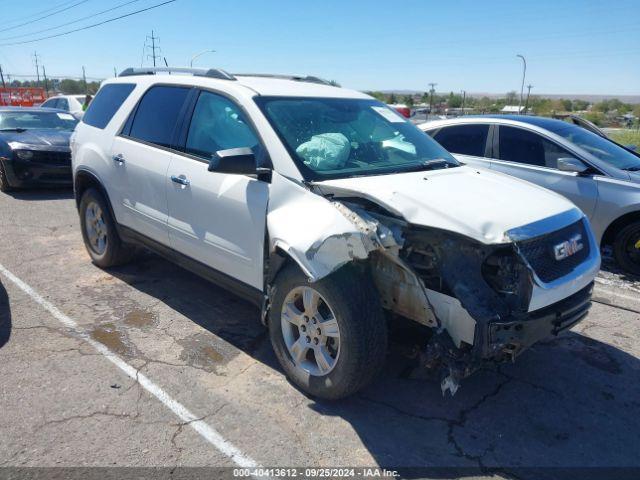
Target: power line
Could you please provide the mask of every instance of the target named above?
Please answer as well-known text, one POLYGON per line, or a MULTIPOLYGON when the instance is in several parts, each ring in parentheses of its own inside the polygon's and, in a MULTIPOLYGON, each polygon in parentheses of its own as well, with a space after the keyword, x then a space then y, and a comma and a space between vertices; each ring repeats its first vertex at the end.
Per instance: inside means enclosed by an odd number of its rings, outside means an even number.
POLYGON ((95 27, 99 26, 128 17, 172 3, 178 0, 167 0, 167 1, 142 9, 102 21, 94 24, 68 31, 35 39, 17 42, 13 42, 0 44, 0 46, 9 46, 26 44, 59 37, 80 31, 86 30, 95 27))
POLYGON ((62 24, 37 31, 32 32, 8 37, 0 38, 0 42, 1 41, 9 40, 17 38, 26 37, 43 33, 49 31, 54 30, 97 16, 104 14, 123 7, 141 0, 131 0, 126 2, 125 2, 108 9, 68 22, 62 24))
POLYGON ((65 6, 69 5, 71 3, 76 0, 68 0, 53 7, 21 17, 16 18, 4 21, 7 23, 11 23, 28 19, 32 18, 36 16, 44 14, 65 6))
POLYGON ((81 1, 43 16, 37 18, 17 25, 7 28, 0 30, 2 32, 16 29, 29 24, 34 23, 43 19, 53 16, 70 9, 81 4, 85 3, 90 0, 81 0, 81 1))

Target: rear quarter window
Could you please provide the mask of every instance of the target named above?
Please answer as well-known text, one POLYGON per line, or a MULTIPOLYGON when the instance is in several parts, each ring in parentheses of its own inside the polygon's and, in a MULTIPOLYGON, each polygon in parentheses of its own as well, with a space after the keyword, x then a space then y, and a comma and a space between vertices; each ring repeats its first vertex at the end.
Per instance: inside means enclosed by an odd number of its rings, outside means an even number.
POLYGON ((104 129, 118 110, 122 104, 128 97, 135 87, 135 84, 108 84, 101 88, 93 99, 83 117, 82 122, 97 128, 104 129))
POLYGON ((484 157, 487 137, 489 129, 489 125, 477 124, 471 124, 469 125, 461 125, 441 128, 435 135, 434 139, 450 152, 460 154, 473 156, 484 157))

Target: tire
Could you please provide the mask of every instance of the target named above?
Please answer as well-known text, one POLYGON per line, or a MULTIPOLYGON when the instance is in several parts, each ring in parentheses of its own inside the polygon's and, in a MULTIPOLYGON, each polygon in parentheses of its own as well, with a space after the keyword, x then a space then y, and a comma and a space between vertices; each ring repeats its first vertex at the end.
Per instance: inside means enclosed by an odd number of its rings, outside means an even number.
POLYGON ((303 391, 315 397, 333 400, 343 398, 353 394, 369 383, 383 367, 387 348, 387 325, 377 294, 371 280, 348 266, 314 283, 309 283, 305 275, 294 265, 290 265, 280 272, 275 281, 275 289, 269 315, 269 332, 274 351, 288 378, 303 391), (310 316, 313 309, 306 309, 304 297, 310 289, 318 293, 318 307, 315 311, 318 315, 310 316), (290 347, 293 339, 304 344, 309 349, 301 361, 297 363, 292 352, 301 350, 290 347), (318 360, 316 348, 330 354, 323 363, 318 360), (331 368, 322 370, 321 365, 332 363, 331 368), (335 329, 337 323, 339 344, 336 344, 335 329), (284 314, 284 307, 292 305, 293 309, 284 314), (298 324, 308 325, 306 334, 298 324), (289 322, 287 318, 297 318, 299 323, 289 322), (319 323, 314 325, 317 317, 319 323))
POLYGON ((85 246, 94 264, 102 268, 106 268, 127 263, 132 257, 135 252, 135 248, 122 242, 118 234, 115 222, 111 214, 107 201, 99 191, 93 188, 88 188, 82 196, 79 211, 82 234, 85 246))
POLYGON ((14 190, 14 188, 10 186, 7 177, 6 172, 4 167, 0 162, 0 192, 9 192, 14 190))
POLYGON ((621 268, 628 272, 638 275, 640 275, 640 221, 636 221, 621 229, 616 236, 614 241, 613 248, 614 257, 621 268))

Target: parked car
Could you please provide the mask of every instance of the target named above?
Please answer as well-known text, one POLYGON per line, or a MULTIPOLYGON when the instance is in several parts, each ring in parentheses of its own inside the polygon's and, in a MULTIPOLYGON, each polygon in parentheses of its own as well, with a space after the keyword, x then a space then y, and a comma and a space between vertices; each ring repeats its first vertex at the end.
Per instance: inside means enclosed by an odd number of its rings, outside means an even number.
POLYGON ((39 108, 0 107, 0 191, 6 192, 16 188, 39 185, 50 186, 71 185, 72 181, 70 148, 69 143, 71 134, 78 121, 69 113, 59 110, 39 108))
POLYGON ((79 120, 81 119, 84 113, 84 104, 86 99, 86 95, 57 95, 59 96, 52 97, 47 100, 40 106, 46 108, 53 108, 66 111, 70 113, 79 120))
POLYGON ((458 154, 463 162, 515 176, 562 194, 576 204, 589 218, 599 245, 611 245, 617 263, 628 272, 640 274, 640 155, 582 127, 558 120, 531 116, 480 116, 425 123, 419 127, 428 133, 450 152, 458 154))
POLYGON ((389 107, 395 110, 399 113, 404 117, 409 119, 412 115, 411 108, 404 104, 388 104, 389 107))
POLYGON ((594 279, 601 259, 586 217, 563 197, 510 177, 463 166, 443 148, 387 106, 362 93, 330 86, 312 77, 273 77, 262 75, 232 75, 220 70, 175 69, 127 69, 118 78, 105 81, 72 137, 74 184, 83 238, 94 264, 105 268, 129 261, 136 250, 130 245, 143 245, 260 306, 277 357, 289 378, 304 391, 323 398, 340 398, 355 392, 369 382, 385 361, 388 323, 403 317, 421 324, 431 338, 421 345, 423 363, 443 369, 443 391, 456 392, 458 381, 488 361, 511 360, 532 343, 573 326, 587 314, 594 279))

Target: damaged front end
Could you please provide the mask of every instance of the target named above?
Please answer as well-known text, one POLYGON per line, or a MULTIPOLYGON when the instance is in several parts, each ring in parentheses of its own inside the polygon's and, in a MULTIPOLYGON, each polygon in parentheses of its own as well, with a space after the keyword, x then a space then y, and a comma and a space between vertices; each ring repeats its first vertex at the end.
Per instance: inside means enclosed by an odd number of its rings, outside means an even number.
MULTIPOLYGON (((461 234, 437 228, 410 224, 401 214, 353 192, 317 185, 312 186, 313 194, 301 184, 299 201, 305 203, 314 220, 297 229, 299 238, 291 244, 292 231, 284 233, 274 222, 290 215, 291 202, 273 203, 269 219, 272 252, 279 248, 288 253, 298 264, 313 283, 351 261, 366 265, 377 287, 383 308, 392 315, 409 319, 432 329, 430 340, 420 351, 421 365, 440 369, 442 373, 442 391, 455 393, 461 380, 488 362, 511 361, 525 349, 540 340, 572 326, 585 316, 590 306, 592 279, 587 274, 571 284, 573 291, 557 290, 557 284, 542 281, 536 263, 556 237, 545 239, 542 250, 529 242, 530 236, 540 242, 539 232, 506 232, 502 243, 485 244, 461 234), (559 295, 558 300, 533 310, 535 298, 546 295, 559 295), (323 202, 323 208, 315 210, 317 200, 323 202)), ((582 231, 588 240, 582 258, 593 257, 594 243, 580 216, 570 227, 582 231)), ((552 272, 557 276, 567 272, 552 272)), ((298 203, 296 209, 305 208, 298 203)))

